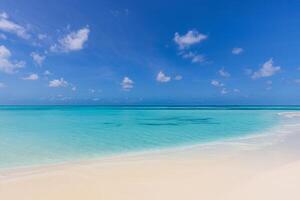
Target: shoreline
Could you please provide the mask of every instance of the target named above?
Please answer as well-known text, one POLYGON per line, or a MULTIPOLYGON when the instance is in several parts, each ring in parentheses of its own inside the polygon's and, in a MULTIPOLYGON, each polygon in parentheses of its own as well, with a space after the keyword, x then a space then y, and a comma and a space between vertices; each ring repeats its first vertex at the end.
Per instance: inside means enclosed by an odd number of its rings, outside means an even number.
MULTIPOLYGON (((264 138, 273 136, 278 137, 278 132, 280 132, 287 124, 281 119, 278 124, 259 132, 250 133, 243 136, 231 137, 214 141, 207 142, 195 144, 187 144, 169 147, 164 147, 152 149, 136 151, 120 153, 113 154, 109 155, 97 156, 94 158, 90 158, 75 160, 70 160, 58 162, 41 164, 35 164, 22 166, 12 167, 6 167, 0 168, 0 174, 7 172, 11 173, 12 172, 28 171, 38 169, 43 169, 61 167, 71 165, 78 165, 88 163, 97 163, 102 162, 119 159, 128 159, 136 157, 141 157, 139 158, 160 154, 165 154, 165 155, 188 151, 199 151, 203 150, 205 155, 205 149, 211 148, 217 150, 222 146, 226 146, 237 145, 242 143, 246 145, 249 140, 264 138)), ((300 112, 282 112, 276 113, 283 117, 292 118, 300 116, 300 112)), ((254 145, 259 145, 258 143, 254 145)), ((300 121, 299 126, 300 128, 300 121)))
POLYGON ((136 157, 146 157, 150 155, 165 154, 173 154, 177 152, 181 152, 197 150, 197 151, 204 150, 208 148, 217 149, 223 145, 233 145, 250 140, 259 138, 268 137, 276 135, 277 130, 280 130, 283 125, 280 120, 280 125, 275 125, 260 132, 256 132, 247 134, 243 136, 231 137, 214 141, 205 142, 196 144, 186 144, 168 147, 163 147, 145 150, 141 150, 129 152, 119 153, 109 155, 97 156, 94 158, 90 158, 75 160, 70 160, 58 162, 50 163, 34 164, 24 165, 26 166, 6 167, 0 168, 0 174, 4 172, 11 172, 28 171, 36 169, 47 168, 53 168, 62 166, 83 164, 88 163, 103 162, 111 160, 120 159, 128 159, 136 157))
POLYGON ((300 183, 300 123, 280 124, 281 129, 272 129, 270 134, 258 135, 254 137, 233 140, 222 143, 181 148, 139 153, 134 155, 119 156, 46 166, 17 170, 0 171, 0 196, 6 199, 15 200, 20 199, 27 200, 70 199, 74 200, 81 199, 112 199, 126 199, 130 200, 141 199, 149 200, 156 199, 197 199, 220 200, 226 199, 230 200, 247 199, 300 199, 297 188, 300 183))

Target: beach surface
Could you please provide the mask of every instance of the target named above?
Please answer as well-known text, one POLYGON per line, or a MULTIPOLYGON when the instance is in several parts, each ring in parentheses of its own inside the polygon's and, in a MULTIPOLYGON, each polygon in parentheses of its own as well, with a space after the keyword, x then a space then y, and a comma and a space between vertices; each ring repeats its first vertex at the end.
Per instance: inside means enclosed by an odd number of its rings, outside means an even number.
POLYGON ((300 183, 300 132, 299 125, 293 125, 282 128, 273 134, 237 140, 227 141, 222 143, 186 148, 149 152, 133 155, 126 155, 81 162, 8 170, 0 170, 0 198, 7 200, 61 200, 71 199, 104 200, 139 200, 170 199, 175 200, 179 199, 234 200, 253 200, 300 199, 299 187, 300 183))

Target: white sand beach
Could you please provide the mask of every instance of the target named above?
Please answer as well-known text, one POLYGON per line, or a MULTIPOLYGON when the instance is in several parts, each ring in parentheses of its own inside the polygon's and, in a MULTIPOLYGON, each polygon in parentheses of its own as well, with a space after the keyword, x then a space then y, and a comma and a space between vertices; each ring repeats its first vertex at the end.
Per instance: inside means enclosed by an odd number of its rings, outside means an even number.
POLYGON ((86 161, 50 166, 44 166, 24 169, 10 170, 2 170, 0 178, 0 198, 7 200, 64 200, 68 199, 77 200, 81 199, 92 200, 139 200, 170 199, 175 200, 180 199, 233 200, 248 199, 265 200, 300 199, 300 193, 298 189, 300 182, 300 156, 299 152, 300 143, 299 126, 292 126, 283 131, 266 136, 230 141, 218 144, 205 146, 146 153, 138 155, 121 156, 102 159, 95 161, 86 161))

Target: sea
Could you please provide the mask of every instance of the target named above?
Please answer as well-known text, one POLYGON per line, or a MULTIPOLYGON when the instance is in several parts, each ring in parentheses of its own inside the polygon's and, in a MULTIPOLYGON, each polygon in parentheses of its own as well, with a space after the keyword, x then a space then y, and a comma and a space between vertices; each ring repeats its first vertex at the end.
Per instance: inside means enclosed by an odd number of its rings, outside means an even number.
POLYGON ((136 152, 140 152, 197 145, 260 134, 264 133, 283 122, 281 112, 295 112, 300 111, 300 106, 0 106, 0 168, 13 168, 85 160, 136 152))

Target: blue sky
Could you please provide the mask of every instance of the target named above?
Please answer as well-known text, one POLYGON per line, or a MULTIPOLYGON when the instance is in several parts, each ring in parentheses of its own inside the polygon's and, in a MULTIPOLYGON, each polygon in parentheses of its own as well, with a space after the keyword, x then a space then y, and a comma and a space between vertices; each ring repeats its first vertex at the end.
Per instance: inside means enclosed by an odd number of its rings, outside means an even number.
POLYGON ((2 0, 0 4, 0 104, 300 104, 300 11, 300 1, 232 1, 228 0, 192 1, 108 1, 76 0, 46 1, 30 0, 26 1, 2 0))

